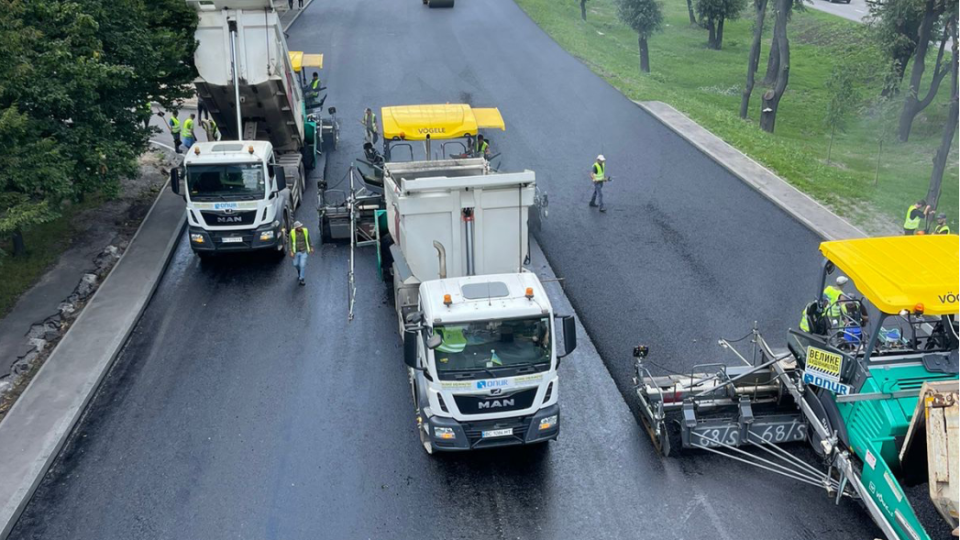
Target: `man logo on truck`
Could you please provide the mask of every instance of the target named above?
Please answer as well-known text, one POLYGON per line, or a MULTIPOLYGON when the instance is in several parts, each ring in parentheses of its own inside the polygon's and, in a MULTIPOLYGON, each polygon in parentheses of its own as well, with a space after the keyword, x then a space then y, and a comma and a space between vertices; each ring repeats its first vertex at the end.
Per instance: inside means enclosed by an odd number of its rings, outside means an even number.
POLYGON ((242 222, 242 216, 217 216, 217 223, 238 223, 242 222))
POLYGON ((496 408, 511 407, 515 406, 515 399, 503 399, 501 400, 494 400, 484 401, 478 402, 478 409, 491 409, 496 408))

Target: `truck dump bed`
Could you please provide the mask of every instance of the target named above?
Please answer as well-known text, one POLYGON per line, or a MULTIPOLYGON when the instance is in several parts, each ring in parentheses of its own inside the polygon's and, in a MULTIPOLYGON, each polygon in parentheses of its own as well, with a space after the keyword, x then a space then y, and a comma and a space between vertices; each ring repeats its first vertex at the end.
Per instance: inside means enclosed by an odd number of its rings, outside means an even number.
POLYGON ((528 209, 533 203, 536 183, 534 172, 492 173, 483 158, 390 163, 385 166, 384 185, 390 234, 400 249, 413 277, 420 281, 435 279, 440 276, 440 263, 434 242, 440 242, 446 253, 446 277, 520 272, 529 249, 527 221, 528 209))
POLYGON ((958 525, 958 498, 960 490, 960 479, 957 474, 960 463, 960 404, 958 400, 959 389, 956 381, 943 381, 939 382, 926 382, 921 389, 919 400, 899 455, 902 463, 926 459, 930 498, 937 509, 950 526, 955 532, 958 525), (926 456, 918 455, 917 450, 926 448, 926 456))
POLYGON ((195 82, 199 97, 215 119, 225 139, 236 139, 241 134, 245 140, 269 140, 279 152, 299 151, 304 141, 304 121, 302 92, 296 82, 279 18, 270 0, 186 0, 198 11, 199 21, 195 36, 198 42, 195 60, 199 75, 195 82), (240 102, 244 133, 237 134, 230 28, 235 24, 237 33, 236 44, 240 86, 240 102))

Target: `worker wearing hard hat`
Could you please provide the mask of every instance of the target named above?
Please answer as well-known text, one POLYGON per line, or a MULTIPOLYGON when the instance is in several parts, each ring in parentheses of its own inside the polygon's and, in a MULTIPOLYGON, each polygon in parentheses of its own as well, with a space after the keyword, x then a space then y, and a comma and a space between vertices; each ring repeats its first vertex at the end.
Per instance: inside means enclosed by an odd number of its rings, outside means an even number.
POLYGON ((937 222, 934 231, 935 234, 950 234, 951 232, 949 225, 946 222, 946 213, 940 213, 936 216, 937 222))
POLYGON ((827 313, 831 319, 839 319, 841 316, 841 300, 845 300, 849 298, 845 293, 843 288, 850 280, 845 276, 838 276, 835 281, 836 286, 830 285, 826 286, 823 292, 822 296, 827 305, 827 313))
POLYGON ((601 153, 597 158, 591 169, 590 176, 594 189, 589 205, 591 207, 599 207, 600 212, 606 211, 603 201, 603 196, 602 191, 603 185, 607 180, 605 173, 605 158, 601 153))

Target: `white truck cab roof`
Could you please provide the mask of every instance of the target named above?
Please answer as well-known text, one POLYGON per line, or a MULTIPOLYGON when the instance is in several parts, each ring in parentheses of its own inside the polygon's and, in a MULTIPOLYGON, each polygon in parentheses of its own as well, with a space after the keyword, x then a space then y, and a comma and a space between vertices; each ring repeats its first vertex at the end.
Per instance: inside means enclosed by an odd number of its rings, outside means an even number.
POLYGON ((198 142, 185 152, 184 165, 201 162, 205 164, 216 163, 261 163, 272 154, 272 145, 266 141, 219 141, 215 142, 198 142))
POLYGON ((482 320, 524 318, 550 315, 550 304, 545 291, 536 275, 530 272, 524 272, 517 274, 500 274, 431 280, 420 285, 420 300, 425 320, 435 325, 453 322, 466 322, 482 320))

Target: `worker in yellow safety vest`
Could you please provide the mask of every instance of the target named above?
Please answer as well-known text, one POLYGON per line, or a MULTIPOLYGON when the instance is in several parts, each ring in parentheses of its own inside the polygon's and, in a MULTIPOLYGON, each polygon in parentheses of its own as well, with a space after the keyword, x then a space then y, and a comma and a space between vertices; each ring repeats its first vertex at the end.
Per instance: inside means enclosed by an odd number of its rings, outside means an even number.
POLYGON ((909 207, 908 207, 903 227, 905 235, 914 235, 920 227, 920 221, 925 218, 930 209, 925 200, 919 200, 919 201, 909 207))
POLYGON ((850 281, 846 276, 838 276, 835 281, 836 286, 830 285, 826 286, 822 295, 823 299, 827 304, 827 313, 830 318, 835 320, 839 320, 842 314, 841 299, 848 299, 842 288, 850 281))
POLYGON ((186 149, 190 149, 197 141, 195 131, 196 113, 191 113, 187 119, 182 124, 181 136, 183 140, 183 144, 186 149))
POLYGON ((951 230, 949 226, 946 222, 946 213, 941 213, 937 215, 937 223, 935 229, 935 234, 950 234, 951 230))
POLYGON ((605 158, 601 153, 597 158, 591 169, 590 176, 594 189, 589 205, 591 207, 599 207, 599 212, 605 212, 606 210, 604 205, 602 189, 604 184, 607 180, 605 173, 605 158))
POLYGON ((293 260, 293 265, 297 271, 298 282, 301 286, 305 285, 305 271, 308 255, 313 252, 313 248, 309 238, 309 231, 300 221, 296 221, 293 226, 290 232, 290 255, 293 260))
POLYGON ((474 153, 475 157, 488 157, 489 153, 489 146, 483 135, 478 134, 474 148, 474 153))

